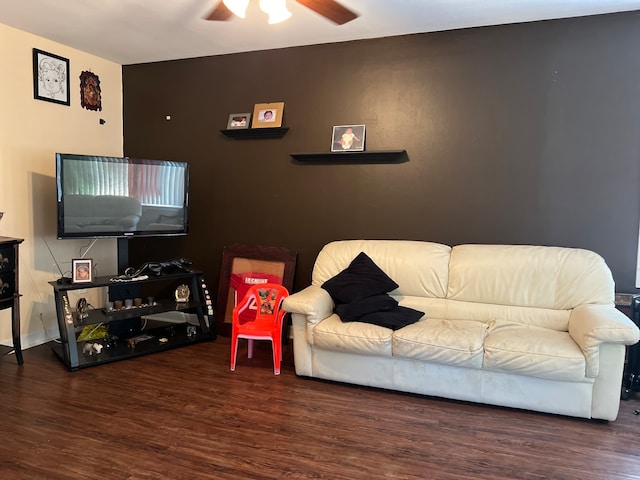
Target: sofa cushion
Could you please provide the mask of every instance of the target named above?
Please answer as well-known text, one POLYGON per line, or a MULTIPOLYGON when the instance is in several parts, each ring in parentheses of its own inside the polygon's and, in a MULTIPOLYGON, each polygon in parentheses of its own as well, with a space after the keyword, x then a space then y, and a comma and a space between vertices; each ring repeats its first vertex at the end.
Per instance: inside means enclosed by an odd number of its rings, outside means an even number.
POLYGON ((334 314, 315 325, 312 335, 314 347, 330 350, 354 353, 388 356, 392 356, 392 330, 375 325, 359 322, 342 322, 338 316, 334 314))
POLYGON ((371 313, 390 310, 399 305, 397 301, 387 294, 380 294, 353 301, 346 304, 340 304, 336 306, 335 311, 343 321, 357 321, 363 316, 371 313))
POLYGON ((397 306, 389 310, 370 313, 362 316, 358 321, 375 325, 391 329, 392 330, 397 330, 414 323, 421 319, 425 313, 408 307, 401 306, 397 306))
POLYGON ((568 332, 562 332, 544 328, 497 322, 484 341, 484 368, 494 370, 562 381, 584 381, 586 372, 586 362, 583 354, 579 347, 572 339, 568 332))
POLYGON ((426 318, 415 324, 393 333, 393 356, 398 357, 480 369, 483 363, 483 342, 489 330, 490 323, 468 320, 452 320, 433 318, 426 318))
POLYGON ((312 275, 312 284, 319 286, 348 266, 351 261, 361 252, 365 253, 390 277, 400 286, 391 293, 395 295, 428 297, 433 298, 444 298, 446 293, 451 247, 441 244, 430 242, 402 240, 343 240, 328 243, 321 249, 314 264, 312 275))
MULTIPOLYGON (((525 325, 547 328, 560 331, 567 331, 571 314, 571 310, 558 310, 541 308, 527 307, 476 302, 469 302, 453 300, 447 300, 446 313, 442 315, 433 314, 432 316, 440 316, 444 318, 476 320, 477 321, 487 321, 487 319, 499 319, 503 321, 525 325)), ((432 309, 427 312, 431 315, 432 309)))
POLYGON ((568 310, 582 304, 595 303, 613 305, 614 285, 611 273, 603 258, 591 251, 575 248, 521 245, 459 245, 452 248, 447 295, 449 300, 563 310, 568 310))
POLYGON ((322 288, 328 292, 336 303, 340 303, 344 304, 367 297, 389 292, 399 287, 398 285, 363 252, 360 252, 353 260, 348 267, 322 284, 322 288))

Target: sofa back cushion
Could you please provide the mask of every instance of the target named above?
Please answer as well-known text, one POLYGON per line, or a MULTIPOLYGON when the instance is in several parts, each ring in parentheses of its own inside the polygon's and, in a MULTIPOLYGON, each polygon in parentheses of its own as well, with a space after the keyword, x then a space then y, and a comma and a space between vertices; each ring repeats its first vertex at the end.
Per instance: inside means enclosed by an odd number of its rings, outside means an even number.
POLYGON ((323 247, 316 260, 312 275, 312 284, 319 286, 345 269, 360 252, 364 252, 392 279, 400 286, 391 294, 423 297, 444 298, 448 281, 448 272, 451 247, 431 242, 396 240, 343 240, 329 243, 323 247))
POLYGON ((452 248, 447 293, 447 299, 471 302, 564 310, 568 310, 582 304, 614 304, 614 284, 611 272, 601 256, 591 251, 572 248, 519 245, 459 245, 452 248))

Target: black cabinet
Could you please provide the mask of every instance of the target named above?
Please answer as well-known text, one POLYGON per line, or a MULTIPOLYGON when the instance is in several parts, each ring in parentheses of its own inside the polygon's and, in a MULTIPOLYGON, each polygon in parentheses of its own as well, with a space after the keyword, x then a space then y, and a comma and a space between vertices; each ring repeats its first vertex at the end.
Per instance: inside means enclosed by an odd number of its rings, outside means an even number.
POLYGON ((114 282, 111 277, 96 277, 91 284, 64 284, 49 282, 53 286, 61 343, 52 348, 70 370, 86 367, 162 351, 216 338, 212 297, 201 271, 166 274, 128 282, 114 282), (69 291, 104 287, 108 288, 108 298, 104 305, 79 310, 76 305, 70 305, 69 291), (104 338, 83 340, 91 330, 107 327, 108 333, 104 338), (156 315, 169 312, 182 312, 195 314, 186 317, 197 321, 175 319, 156 315), (175 290, 185 290, 185 285, 188 290, 188 298, 180 299, 175 290))
MULTIPOLYGON (((623 377, 623 387, 621 399, 628 400, 634 392, 640 392, 640 342, 627 347, 623 377)), ((640 295, 636 294, 622 294, 616 296, 616 306, 631 318, 636 325, 640 328, 640 295)))
POLYGON ((5 237, 0 237, 0 310, 11 308, 13 346, 18 364, 23 365, 23 360, 20 336, 20 305, 19 282, 19 246, 24 240, 20 239, 5 237))

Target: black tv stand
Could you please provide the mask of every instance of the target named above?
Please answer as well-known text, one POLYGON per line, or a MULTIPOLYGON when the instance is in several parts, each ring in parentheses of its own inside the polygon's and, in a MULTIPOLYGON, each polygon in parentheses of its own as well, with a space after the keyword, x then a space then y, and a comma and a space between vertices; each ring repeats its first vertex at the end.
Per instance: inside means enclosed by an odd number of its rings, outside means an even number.
POLYGON ((71 371, 82 368, 176 348, 216 338, 212 297, 201 271, 171 273, 123 283, 110 281, 114 276, 96 277, 92 283, 70 284, 61 284, 56 281, 49 282, 53 289, 61 340, 60 345, 54 345, 53 350, 71 371), (71 305, 68 294, 71 290, 106 288, 111 302, 137 298, 144 299, 139 305, 110 309, 101 305, 87 310, 83 318, 76 313, 75 305, 71 305), (111 335, 97 340, 78 340, 79 335, 86 326, 108 325, 111 335), (152 315, 166 312, 182 312, 195 314, 196 322, 157 319, 152 315), (174 293, 179 285, 186 285, 191 292, 187 301, 179 301, 174 293), (90 350, 96 343, 100 347, 100 353, 90 350), (111 334, 111 330, 118 331, 117 340, 111 334), (152 303, 148 303, 147 299, 153 297, 152 303))

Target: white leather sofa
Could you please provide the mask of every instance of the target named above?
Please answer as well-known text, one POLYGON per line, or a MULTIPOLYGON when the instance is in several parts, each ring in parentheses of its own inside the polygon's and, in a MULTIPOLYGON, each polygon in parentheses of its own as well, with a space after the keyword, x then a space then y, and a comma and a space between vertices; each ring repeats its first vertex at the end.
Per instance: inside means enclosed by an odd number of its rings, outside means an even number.
POLYGON ((639 341, 638 327, 614 306, 614 283, 610 270, 599 255, 587 250, 556 247, 512 245, 461 245, 453 247, 429 242, 393 240, 348 240, 329 243, 320 252, 315 262, 310 286, 288 297, 282 307, 291 313, 295 368, 298 375, 422 394, 585 418, 614 421, 618 414, 626 346, 639 341), (321 285, 347 267, 360 252, 365 252, 399 287, 389 293, 399 304, 426 313, 420 320, 397 330, 360 322, 344 322, 334 312, 334 300, 321 285))

